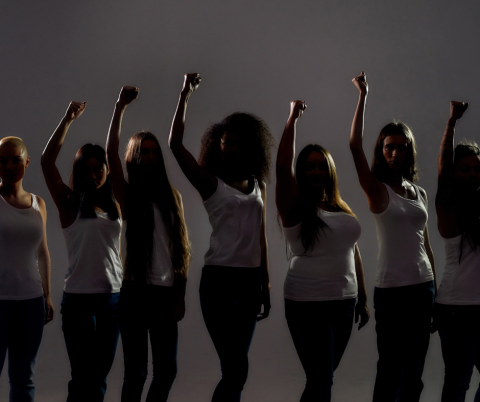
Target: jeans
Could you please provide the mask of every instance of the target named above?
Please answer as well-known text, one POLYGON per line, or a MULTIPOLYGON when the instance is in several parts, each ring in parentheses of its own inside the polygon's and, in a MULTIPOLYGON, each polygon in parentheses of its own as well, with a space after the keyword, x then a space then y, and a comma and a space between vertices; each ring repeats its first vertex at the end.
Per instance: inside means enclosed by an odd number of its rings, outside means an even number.
MULTIPOLYGON (((480 372, 480 306, 474 305, 445 305, 436 303, 434 307, 434 319, 437 325, 441 341, 442 353, 445 365, 445 376, 441 402, 461 402, 465 401, 466 392, 468 391, 474 365, 480 372)), ((480 402, 480 387, 478 387, 474 401, 480 402)))
POLYGON ((306 386, 301 398, 300 402, 329 402, 331 398, 331 387, 333 383, 333 374, 338 366, 345 350, 351 334, 356 298, 351 299, 328 301, 293 301, 285 298, 285 315, 292 339, 306 375, 306 386))
POLYGON ((0 375, 3 367, 7 351, 8 349, 8 372, 10 383, 10 402, 32 402, 34 399, 35 389, 33 380, 34 376, 34 369, 40 344, 42 337, 45 318, 45 310, 44 297, 41 296, 36 298, 24 300, 0 300, 0 375))
POLYGON ((148 335, 150 332, 153 366, 153 376, 146 400, 148 402, 160 402, 167 401, 169 392, 177 374, 177 323, 174 318, 175 288, 145 284, 125 280, 121 290, 119 308, 120 329, 122 338, 125 369, 121 400, 123 402, 140 402, 145 381, 147 377, 148 355, 148 335))
POLYGON ((405 402, 418 402, 423 388, 422 376, 426 354, 429 346, 431 317, 434 295, 434 281, 401 287, 383 288, 375 288, 374 295, 374 302, 377 338, 377 346, 379 357, 373 398, 373 402, 388 402, 392 401, 405 402))
POLYGON ((112 366, 117 346, 119 331, 117 315, 117 307, 120 293, 79 294, 64 292, 61 308, 62 320, 62 327, 71 368, 71 379, 68 384, 68 395, 67 402, 103 402, 107 387, 106 378, 112 366))
POLYGON ((212 398, 212 402, 239 402, 243 388, 248 376, 248 353, 256 324, 256 317, 260 310, 260 297, 261 291, 260 268, 246 268, 215 266, 204 266, 200 286, 200 299, 202 312, 207 329, 213 342, 221 363, 222 377, 216 388, 212 398))

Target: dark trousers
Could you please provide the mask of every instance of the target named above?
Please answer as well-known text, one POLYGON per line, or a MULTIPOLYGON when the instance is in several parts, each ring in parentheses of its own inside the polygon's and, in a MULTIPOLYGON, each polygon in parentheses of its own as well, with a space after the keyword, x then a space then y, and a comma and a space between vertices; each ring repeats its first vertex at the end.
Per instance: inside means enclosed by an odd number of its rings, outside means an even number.
POLYGON ((292 339, 306 375, 306 386, 301 398, 300 402, 329 402, 331 398, 331 387, 333 383, 333 375, 342 357, 350 337, 352 328, 355 304, 355 299, 328 301, 293 301, 285 298, 285 315, 292 339))
POLYGON ((175 288, 144 284, 131 281, 124 281, 121 291, 119 309, 120 328, 123 346, 125 370, 121 402, 140 402, 147 375, 148 357, 148 334, 150 334, 150 341, 152 353, 153 373, 152 380, 146 400, 148 402, 160 402, 167 401, 169 392, 177 373, 177 340, 178 336, 177 327, 173 312, 175 297, 175 288))
POLYGON ((377 338, 377 346, 379 357, 373 398, 373 402, 388 402, 392 401, 405 402, 418 402, 423 388, 422 376, 426 354, 429 346, 431 317, 434 295, 434 282, 430 281, 420 284, 389 288, 375 288, 374 295, 374 302, 377 338))
POLYGON ((245 268, 214 266, 204 266, 200 286, 200 299, 202 312, 207 329, 213 342, 221 363, 222 377, 216 388, 212 398, 212 402, 239 402, 243 388, 248 376, 248 353, 256 324, 256 318, 260 308, 260 293, 261 285, 259 268, 245 268))
MULTIPOLYGON (((467 390, 468 390, 474 366, 480 371, 480 306, 474 305, 444 305, 436 303, 434 307, 434 319, 437 325, 441 341, 442 353, 445 365, 445 376, 441 402, 464 402, 467 390)), ((474 401, 480 402, 480 387, 478 387, 474 401)))
POLYGON ((8 349, 8 371, 10 386, 10 402, 33 402, 35 390, 33 379, 34 375, 34 369, 43 332, 45 316, 44 296, 41 296, 33 299, 23 300, 0 300, 0 374, 1 374, 8 349))
POLYGON ((78 294, 64 292, 61 308, 62 320, 62 326, 68 355, 70 362, 72 379, 68 382, 68 395, 67 402, 103 402, 107 387, 106 379, 114 360, 119 334, 117 314, 117 307, 120 293, 78 294))

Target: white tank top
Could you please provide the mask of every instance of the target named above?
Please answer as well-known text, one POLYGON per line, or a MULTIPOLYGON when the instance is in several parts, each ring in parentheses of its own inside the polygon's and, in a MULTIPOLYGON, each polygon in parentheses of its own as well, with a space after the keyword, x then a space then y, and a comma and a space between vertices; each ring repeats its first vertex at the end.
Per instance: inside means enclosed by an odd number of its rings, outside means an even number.
POLYGON ((376 226, 379 249, 376 282, 376 287, 383 288, 405 286, 427 282, 434 279, 432 269, 425 249, 423 233, 428 219, 428 214, 418 188, 414 183, 413 185, 417 196, 415 200, 406 199, 394 192, 389 186, 385 184, 389 197, 389 202, 386 210, 379 214, 373 214, 376 226))
POLYGON ((169 245, 170 243, 170 238, 162 218, 160 210, 156 203, 153 203, 154 219, 154 231, 153 235, 154 239, 153 243, 154 247, 152 257, 151 273, 149 279, 150 279, 149 283, 155 285, 172 287, 174 283, 174 270, 171 258, 169 245))
POLYGON ((209 198, 204 203, 213 230, 210 240, 210 248, 205 256, 205 264, 236 267, 259 267, 261 263, 261 255, 260 240, 262 220, 263 202, 258 182, 254 178, 254 190, 247 195, 229 186, 217 177, 218 183, 215 193, 209 198))
POLYGON ((283 228, 290 250, 293 255, 284 285, 284 298, 299 301, 316 301, 339 300, 355 298, 358 291, 354 259, 355 245, 360 237, 361 229, 359 222, 352 216, 343 212, 330 212, 319 209, 319 215, 329 227, 319 231, 319 237, 315 241, 313 246, 306 253, 301 238, 301 223, 293 227, 283 228))
POLYGON ((14 208, 0 195, 0 300, 25 300, 43 296, 42 282, 37 263, 38 248, 43 238, 43 222, 36 195, 32 194, 32 205, 28 208, 24 209, 14 208))
POLYGON ((63 229, 69 261, 69 265, 65 279, 64 291, 68 293, 114 293, 119 292, 122 283, 123 271, 120 253, 122 222, 120 217, 113 222, 107 213, 95 211, 97 218, 81 218, 79 209, 76 220, 69 226, 63 229))
POLYGON ((437 303, 449 305, 480 305, 480 247, 473 251, 466 237, 464 235, 462 256, 459 264, 461 235, 453 238, 443 238, 444 244, 446 264, 444 273, 435 300, 437 303))

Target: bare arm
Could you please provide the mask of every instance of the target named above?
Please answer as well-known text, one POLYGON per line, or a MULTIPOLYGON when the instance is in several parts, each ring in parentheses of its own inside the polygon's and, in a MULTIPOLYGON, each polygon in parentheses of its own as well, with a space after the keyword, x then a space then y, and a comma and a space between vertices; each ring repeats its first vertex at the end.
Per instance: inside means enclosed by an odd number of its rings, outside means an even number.
MULTIPOLYGON (((174 283, 175 293, 174 320, 177 322, 181 321, 184 317, 186 309, 185 306, 185 300, 187 280, 188 271, 185 276, 179 275, 175 275, 174 283)), ((184 215, 183 205, 180 193, 174 189, 174 196, 178 199, 181 210, 182 217, 184 215)))
POLYGON ((44 200, 37 196, 40 211, 43 223, 43 237, 38 249, 38 267, 41 278, 45 301, 45 324, 46 324, 53 320, 55 311, 53 305, 51 298, 51 286, 50 282, 51 270, 51 262, 47 242, 46 225, 47 217, 46 206, 44 200))
POLYGON ((257 321, 263 320, 269 316, 269 312, 271 308, 270 297, 269 267, 268 260, 268 247, 266 229, 266 215, 267 199, 266 186, 263 181, 260 185, 263 203, 263 212, 262 216, 261 237, 261 279, 263 312, 257 316, 257 321))
POLYGON ((70 126, 74 120, 81 116, 86 106, 86 102, 81 103, 72 101, 60 123, 50 138, 44 151, 41 158, 41 163, 42 169, 47 186, 59 212, 62 227, 69 226, 71 219, 76 216, 77 206, 72 198, 73 192, 63 181, 56 165, 56 160, 61 149, 67 133, 70 126))
POLYGON ((380 213, 384 211, 388 205, 388 194, 384 185, 378 180, 374 176, 369 167, 363 148, 362 139, 363 141, 364 113, 366 100, 368 92, 368 85, 366 81, 366 77, 362 71, 362 74, 352 80, 360 93, 358 102, 351 129, 350 142, 350 147, 359 179, 360 184, 366 195, 370 210, 374 213, 380 213))
POLYGON ((461 230, 457 222, 454 201, 454 174, 453 170, 454 150, 454 138, 456 121, 461 118, 468 107, 468 103, 458 102, 452 101, 450 107, 450 116, 443 135, 438 156, 438 184, 435 202, 437 217, 437 223, 440 234, 445 238, 454 237, 460 234, 461 230))
POLYGON ((122 164, 119 155, 119 147, 122 119, 127 106, 137 98, 139 93, 139 88, 128 86, 124 86, 121 90, 117 101, 115 107, 110 126, 106 145, 107 161, 110 175, 112 182, 115 197, 119 204, 121 209, 123 219, 126 219, 126 203, 125 201, 127 185, 124 176, 122 164))
POLYGON ((359 250, 358 246, 356 243, 354 256, 355 262, 355 269, 358 287, 358 299, 357 303, 355 307, 355 323, 357 323, 360 316, 360 322, 358 328, 359 330, 366 325, 369 320, 370 315, 368 307, 367 298, 367 292, 363 264, 359 250))
POLYGON ((186 177, 198 191, 205 202, 216 190, 218 183, 216 177, 211 174, 205 169, 199 165, 194 157, 183 145, 183 137, 185 124, 186 112, 189 99, 192 93, 197 89, 200 84, 201 79, 198 74, 186 74, 183 88, 181 92, 179 100, 172 124, 169 139, 169 146, 186 177))
POLYGON ((295 177, 294 165, 295 151, 296 124, 306 107, 305 101, 292 101, 290 104, 290 115, 287 121, 278 150, 276 166, 276 204, 284 227, 290 227, 294 226, 300 222, 298 207, 300 199, 299 191, 295 177))

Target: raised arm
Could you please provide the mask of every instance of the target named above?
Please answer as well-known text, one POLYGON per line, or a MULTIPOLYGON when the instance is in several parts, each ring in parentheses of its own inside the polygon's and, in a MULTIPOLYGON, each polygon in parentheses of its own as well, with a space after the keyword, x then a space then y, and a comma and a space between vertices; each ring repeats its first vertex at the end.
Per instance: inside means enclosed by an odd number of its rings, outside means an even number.
POLYGON ((61 149, 67 133, 70 126, 74 120, 81 116, 86 106, 86 102, 81 103, 72 101, 60 123, 50 138, 44 151, 41 158, 41 163, 42 169, 47 186, 59 212, 62 227, 68 226, 68 221, 73 213, 76 217, 76 207, 72 198, 73 192, 63 181, 59 172, 56 166, 56 160, 61 149))
POLYGON ((298 208, 300 199, 299 191, 295 177, 294 165, 295 151, 296 123, 303 113, 307 106, 304 101, 292 101, 290 104, 290 115, 287 121, 278 150, 276 166, 276 204, 284 227, 291 227, 297 225, 300 221, 298 208))
POLYGON ((51 283, 50 279, 51 273, 51 261, 47 244, 46 222, 47 218, 46 206, 44 200, 37 196, 41 217, 42 215, 43 227, 43 237, 37 251, 38 259, 38 267, 41 278, 45 301, 45 324, 46 324, 53 320, 55 311, 51 298, 51 283))
POLYGON ((127 184, 125 180, 121 160, 119 156, 119 147, 122 119, 127 106, 137 98, 139 93, 139 89, 131 86, 124 86, 121 90, 118 99, 116 103, 109 130, 106 146, 107 161, 109 170, 110 177, 112 181, 114 193, 116 199, 120 206, 123 218, 125 220, 127 216, 125 207, 126 205, 125 201, 127 184))
POLYGON ((350 147, 359 179, 360 184, 366 195, 370 210, 375 213, 381 213, 388 206, 388 194, 384 185, 378 180, 374 176, 369 167, 363 148, 362 139, 363 141, 364 115, 365 105, 368 92, 368 86, 364 72, 351 80, 359 91, 359 98, 351 129, 350 142, 350 147))
POLYGON ((199 87, 201 80, 199 74, 185 74, 184 83, 172 124, 169 139, 169 146, 186 177, 198 191, 205 202, 215 191, 218 183, 216 177, 211 174, 205 169, 199 165, 194 157, 183 145, 183 138, 187 106, 190 96, 199 87))
POLYGON ((451 101, 450 106, 450 114, 443 136, 440 147, 438 158, 438 184, 435 202, 438 228, 441 235, 446 238, 455 236, 461 233, 456 218, 456 213, 454 205, 454 174, 453 170, 454 150, 454 141, 455 127, 457 120, 461 118, 468 107, 468 103, 451 101))

